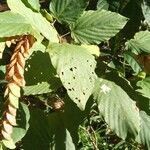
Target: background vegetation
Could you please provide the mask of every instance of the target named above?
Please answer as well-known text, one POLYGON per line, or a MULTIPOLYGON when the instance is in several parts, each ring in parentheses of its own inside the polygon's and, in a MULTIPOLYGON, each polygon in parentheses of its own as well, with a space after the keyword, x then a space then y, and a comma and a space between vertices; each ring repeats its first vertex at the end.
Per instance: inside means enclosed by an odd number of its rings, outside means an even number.
MULTIPOLYGON (((13 0, 1 1, 0 8, 0 94, 1 119, 3 123, 3 112, 7 112, 4 93, 8 84, 6 80, 6 65, 11 63, 10 59, 18 42, 17 39, 26 35, 32 35, 35 40, 33 45, 30 50, 30 58, 27 57, 24 75, 26 84, 22 89, 16 118, 17 120, 17 126, 13 126, 13 132, 11 135, 11 140, 6 139, 3 134, 1 144, 1 149, 9 149, 42 150, 76 150, 143 150, 150 149, 150 112, 149 108, 150 86, 150 55, 150 34, 149 30, 150 20, 150 4, 148 0, 49 0, 21 0, 15 1, 13 0)), ((14 89, 14 93, 18 93, 18 89, 14 89)), ((12 104, 10 98, 7 103, 12 104)))

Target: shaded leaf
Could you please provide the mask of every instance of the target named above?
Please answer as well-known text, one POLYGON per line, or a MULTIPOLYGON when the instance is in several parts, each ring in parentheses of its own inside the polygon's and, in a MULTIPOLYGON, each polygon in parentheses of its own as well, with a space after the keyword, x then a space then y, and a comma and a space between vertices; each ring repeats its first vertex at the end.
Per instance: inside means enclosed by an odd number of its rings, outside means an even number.
POLYGON ((44 150, 54 149, 55 150, 66 150, 71 148, 71 150, 75 150, 75 147, 72 141, 72 137, 71 137, 69 132, 64 126, 62 118, 61 120, 61 115, 58 113, 53 113, 48 116, 45 115, 42 111, 38 110, 32 110, 31 113, 30 128, 27 134, 23 140, 23 145, 24 149, 31 149, 32 146, 32 149, 41 150, 41 146, 44 150))
POLYGON ((55 77, 56 73, 51 63, 51 61, 49 57, 48 53, 43 53, 40 51, 35 51, 26 62, 25 73, 26 86, 23 88, 25 96, 26 95, 33 95, 45 93, 51 92, 61 86, 61 84, 58 78, 55 77))
POLYGON ((110 38, 114 36, 124 27, 127 22, 127 18, 124 17, 116 13, 111 12, 104 10, 100 10, 102 11, 96 10, 98 11, 87 11, 72 25, 71 30, 72 37, 77 41, 82 43, 91 44, 98 44, 103 41, 109 40, 110 38))
POLYGON ((127 61, 135 73, 138 74, 141 70, 142 72, 142 68, 138 62, 135 56, 132 52, 128 51, 124 53, 124 57, 125 61, 127 61))
POLYGON ((31 7, 32 8, 37 11, 40 11, 40 5, 39 0, 22 0, 26 5, 31 7))
POLYGON ((21 140, 25 135, 29 127, 29 123, 30 115, 28 108, 28 106, 22 103, 20 103, 19 114, 19 116, 17 118, 18 121, 17 122, 18 126, 16 127, 14 127, 12 136, 13 140, 15 143, 21 140))

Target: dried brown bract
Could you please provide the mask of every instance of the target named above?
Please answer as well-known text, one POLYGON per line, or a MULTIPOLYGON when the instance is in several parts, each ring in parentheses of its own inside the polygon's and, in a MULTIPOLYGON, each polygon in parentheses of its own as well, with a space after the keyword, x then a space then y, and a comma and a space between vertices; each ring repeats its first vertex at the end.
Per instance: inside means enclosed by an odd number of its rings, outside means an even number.
POLYGON ((29 50, 33 44, 34 43, 34 39, 33 37, 29 35, 27 35, 20 37, 16 37, 16 39, 14 39, 10 38, 11 43, 16 44, 13 54, 11 57, 10 62, 6 67, 6 74, 5 78, 8 83, 5 91, 4 96, 6 100, 5 105, 5 110, 2 117, 1 126, 1 138, 7 140, 12 140, 11 135, 13 131, 13 126, 16 126, 17 124, 16 118, 17 110, 19 106, 19 99, 21 94, 20 93, 21 87, 25 86, 24 72, 25 62, 26 57, 29 55, 29 50))

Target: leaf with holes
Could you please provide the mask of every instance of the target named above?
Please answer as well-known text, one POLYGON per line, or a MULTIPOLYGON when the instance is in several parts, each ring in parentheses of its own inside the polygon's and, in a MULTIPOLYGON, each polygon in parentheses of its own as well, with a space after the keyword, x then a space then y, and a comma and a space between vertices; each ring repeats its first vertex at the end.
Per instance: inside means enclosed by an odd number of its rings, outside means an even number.
POLYGON ((127 133, 129 132, 136 137, 140 129, 140 118, 139 111, 134 101, 127 95, 125 91, 113 82, 106 80, 102 79, 98 79, 95 86, 94 94, 94 98, 97 102, 98 104, 98 108, 101 114, 103 115, 105 120, 108 124, 112 130, 114 130, 117 135, 123 139, 124 139, 127 137, 127 133))
POLYGON ((96 77, 94 70, 95 70, 96 64, 94 57, 84 48, 83 47, 69 44, 51 44, 48 49, 47 51, 49 52, 51 59, 53 65, 56 69, 59 76, 70 97, 78 106, 80 109, 84 109, 87 101, 92 92, 94 85, 96 77))
POLYGON ((127 22, 127 18, 124 17, 116 13, 107 11, 105 10, 100 10, 102 11, 96 10, 98 11, 86 11, 71 27, 71 33, 73 38, 77 41, 82 43, 91 44, 98 44, 103 41, 109 40, 110 38, 114 36, 124 27, 127 22))
POLYGON ((57 34, 57 32, 49 22, 39 13, 34 12, 30 9, 25 6, 23 2, 19 0, 20 1, 16 0, 18 1, 11 0, 7 0, 8 5, 12 12, 13 12, 17 13, 21 15, 28 20, 28 21, 32 27, 41 33, 42 33, 42 35, 52 42, 58 42, 59 40, 57 34))
POLYGON ((71 23, 71 22, 75 22, 75 21, 83 12, 87 6, 89 0, 52 0, 50 4, 50 9, 53 14, 59 21, 71 23))

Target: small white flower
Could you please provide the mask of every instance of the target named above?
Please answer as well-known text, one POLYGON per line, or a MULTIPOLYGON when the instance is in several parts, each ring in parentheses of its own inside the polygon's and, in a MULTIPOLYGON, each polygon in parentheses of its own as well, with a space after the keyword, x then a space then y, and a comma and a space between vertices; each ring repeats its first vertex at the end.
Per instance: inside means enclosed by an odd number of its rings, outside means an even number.
POLYGON ((103 84, 101 87, 101 92, 103 92, 105 94, 109 93, 111 91, 111 87, 110 89, 107 85, 103 84))

